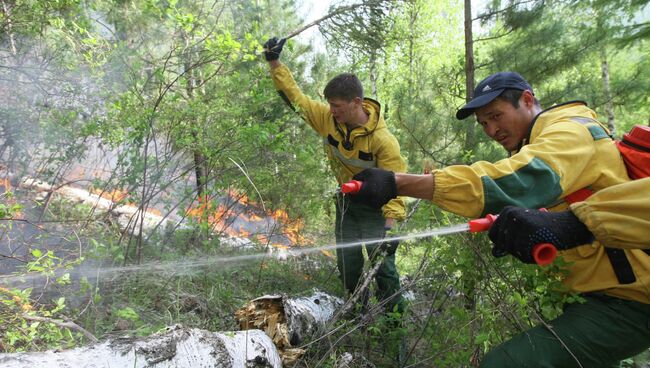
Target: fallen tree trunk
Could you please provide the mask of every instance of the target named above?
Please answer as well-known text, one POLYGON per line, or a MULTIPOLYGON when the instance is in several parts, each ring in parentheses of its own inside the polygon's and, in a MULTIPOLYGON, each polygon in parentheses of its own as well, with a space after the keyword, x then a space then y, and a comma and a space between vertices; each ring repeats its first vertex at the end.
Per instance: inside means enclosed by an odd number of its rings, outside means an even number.
POLYGON ((0 354, 0 365, 4 368, 20 368, 43 367, 72 368, 126 367, 135 368, 199 368, 203 367, 242 368, 278 368, 282 367, 280 356, 272 341, 263 331, 257 330, 218 333, 197 329, 190 329, 179 326, 171 326, 164 332, 140 339, 130 338, 116 339, 97 344, 63 351, 55 350, 39 352, 0 354))
MULTIPOLYGON (((113 216, 121 231, 133 234, 142 222, 143 233, 150 234, 156 230, 163 235, 167 229, 182 229, 187 228, 187 224, 185 220, 175 215, 171 215, 163 216, 148 212, 141 213, 142 209, 133 205, 119 205, 110 199, 104 198, 100 194, 91 193, 86 190, 66 185, 57 187, 47 183, 30 178, 25 178, 21 181, 20 186, 25 189, 33 190, 40 193, 43 199, 48 195, 58 195, 74 203, 82 203, 91 207, 100 212, 108 212, 113 216)), ((225 236, 219 238, 221 243, 236 248, 253 248, 254 244, 251 240, 243 237, 225 236)))
POLYGON ((304 353, 304 349, 295 348, 318 331, 322 331, 326 325, 332 318, 337 310, 344 304, 340 298, 316 291, 312 295, 305 297, 289 297, 285 295, 266 295, 251 301, 234 313, 242 330, 254 328, 262 330, 273 340, 285 365, 293 365, 304 353))

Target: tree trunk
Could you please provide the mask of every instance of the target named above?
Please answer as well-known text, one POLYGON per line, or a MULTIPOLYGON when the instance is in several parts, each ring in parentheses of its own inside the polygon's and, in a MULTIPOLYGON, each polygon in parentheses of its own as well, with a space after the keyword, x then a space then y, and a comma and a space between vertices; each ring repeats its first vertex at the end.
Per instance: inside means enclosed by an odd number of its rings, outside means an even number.
POLYGON ((2 0, 2 8, 6 21, 6 30, 9 40, 12 55, 15 56, 17 55, 17 50, 14 33, 13 32, 13 26, 11 12, 11 7, 7 4, 5 0, 2 0))
MULTIPOLYGON (((195 171, 196 181, 197 196, 202 200, 204 200, 205 189, 207 177, 205 167, 205 159, 203 154, 200 151, 196 150, 193 153, 195 171)), ((197 133, 193 132, 192 135, 194 141, 198 142, 199 138, 197 133)))
MULTIPOLYGON (((464 10, 465 46, 465 63, 466 86, 466 102, 468 102, 473 98, 474 82, 474 68, 473 45, 471 0, 464 0, 464 10)), ((464 294, 466 295, 465 306, 468 310, 473 310, 475 306, 475 278, 473 277, 466 277, 466 282, 464 285, 464 294)), ((473 149, 475 142, 474 131, 475 125, 472 121, 467 127, 464 151, 467 152, 473 149)), ((471 162, 467 162, 469 165, 471 162)))
POLYGON ((607 59, 607 55, 604 47, 601 51, 601 68, 603 84, 604 93, 606 101, 606 110, 608 118, 607 125, 612 135, 616 135, 615 120, 613 98, 611 91, 610 79, 608 63, 607 59))
POLYGON ((166 331, 144 338, 119 338, 88 346, 67 350, 54 350, 39 352, 0 354, 0 362, 3 368, 55 367, 60 368, 108 367, 157 368, 210 368, 214 367, 231 368, 275 367, 280 368, 282 364, 276 348, 271 340, 263 331, 257 330, 218 333, 197 329, 184 328, 180 326, 171 326, 166 331))
POLYGON ((408 47, 409 53, 409 70, 408 89, 409 95, 414 94, 414 80, 415 76, 414 65, 415 43, 415 26, 418 16, 418 5, 415 1, 412 5, 411 10, 409 14, 409 34, 408 38, 409 48, 408 47))
MULTIPOLYGON (((194 48, 191 44, 191 37, 183 32, 183 37, 185 42, 184 57, 184 71, 186 79, 186 93, 190 102, 194 97, 196 82, 195 72, 192 63, 192 57, 194 54, 194 48)), ((205 188, 207 181, 207 171, 205 165, 205 157, 200 151, 200 149, 196 149, 192 152, 193 154, 196 182, 197 195, 200 200, 204 200, 205 188)), ((197 129, 193 129, 191 133, 193 141, 195 142, 196 147, 200 147, 200 135, 197 129)), ((193 121, 189 124, 194 128, 196 128, 193 121)))
MULTIPOLYGON (((472 15, 471 0, 464 0, 465 58, 466 102, 469 102, 473 97, 475 74, 474 76, 475 69, 473 49, 472 15)), ((463 290, 465 297, 464 303, 465 309, 474 315, 476 312, 476 294, 478 282, 476 271, 467 270, 464 274, 463 290)), ((475 145, 475 130, 476 124, 471 120, 467 125, 464 148, 464 152, 468 152, 473 150, 475 145)), ((479 347, 474 345, 472 357, 473 362, 480 360, 481 351, 479 347)), ((475 254, 471 253, 467 256, 472 258, 473 262, 478 266, 479 260, 475 254)), ((474 332, 477 328, 470 328, 471 331, 469 341, 474 341, 474 332)), ((471 164, 471 156, 467 156, 469 161, 465 163, 471 164)))
MULTIPOLYGON (((469 102, 473 98, 474 82, 474 71, 473 40, 472 25, 471 0, 464 0, 464 16, 465 50, 465 70, 466 92, 466 102, 469 102)), ((466 152, 472 150, 475 145, 475 124, 471 123, 467 127, 465 139, 464 150, 466 152)))
POLYGON ((371 92, 372 98, 376 100, 378 99, 377 93, 377 76, 376 65, 377 55, 376 51, 372 51, 370 55, 370 72, 371 88, 371 92))
POLYGON ((264 330, 274 343, 278 350, 284 364, 289 366, 295 362, 304 354, 304 350, 295 347, 320 332, 324 331, 326 326, 332 319, 337 311, 343 304, 342 299, 315 290, 312 295, 305 297, 289 297, 285 295, 266 295, 251 301, 234 313, 242 330, 253 328, 264 330))

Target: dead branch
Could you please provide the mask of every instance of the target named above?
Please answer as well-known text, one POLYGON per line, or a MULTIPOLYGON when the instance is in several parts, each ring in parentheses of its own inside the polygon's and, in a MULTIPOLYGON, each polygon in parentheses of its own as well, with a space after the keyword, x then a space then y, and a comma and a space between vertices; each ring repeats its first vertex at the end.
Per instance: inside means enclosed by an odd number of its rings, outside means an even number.
POLYGON ((294 37, 308 29, 325 21, 335 16, 354 9, 364 6, 366 4, 363 3, 359 4, 340 7, 336 9, 332 12, 326 15, 295 30, 283 38, 289 39, 294 37))
POLYGON ((24 313, 20 316, 26 320, 33 321, 37 322, 50 323, 62 328, 66 328, 72 330, 82 333, 85 337, 94 343, 99 341, 95 336, 85 329, 70 320, 65 321, 39 316, 32 316, 24 313))

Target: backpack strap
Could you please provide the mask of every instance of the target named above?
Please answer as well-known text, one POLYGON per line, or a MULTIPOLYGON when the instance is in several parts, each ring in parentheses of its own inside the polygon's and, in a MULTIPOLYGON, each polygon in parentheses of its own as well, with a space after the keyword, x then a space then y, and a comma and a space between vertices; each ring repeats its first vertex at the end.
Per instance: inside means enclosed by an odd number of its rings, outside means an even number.
POLYGON ((585 188, 580 189, 564 197, 564 201, 568 204, 576 203, 577 202, 581 202, 585 200, 589 197, 594 193, 590 188, 585 187, 585 188))
MULTIPOLYGON (((632 267, 623 249, 604 247, 609 260, 617 279, 620 284, 630 284, 635 282, 636 280, 632 267)), ((594 192, 586 187, 564 197, 564 201, 569 204, 582 201, 588 198, 594 192)), ((646 254, 650 255, 650 249, 645 249, 646 254)))
MULTIPOLYGON (((636 280, 633 270, 624 250, 615 248, 605 247, 605 251, 619 283, 622 284, 630 284, 635 282, 636 280)), ((595 141, 601 139, 612 138, 605 129, 600 122, 594 119, 586 117, 572 117, 571 120, 586 126, 595 141)), ((569 204, 586 200, 590 196, 594 193, 591 189, 585 187, 565 196, 564 201, 569 204)), ((650 250, 645 250, 646 254, 650 255, 650 250)))
POLYGON ((636 278, 632 269, 632 267, 623 249, 619 249, 615 248, 605 247, 605 251, 608 257, 618 281, 621 284, 630 284, 635 282, 636 278))

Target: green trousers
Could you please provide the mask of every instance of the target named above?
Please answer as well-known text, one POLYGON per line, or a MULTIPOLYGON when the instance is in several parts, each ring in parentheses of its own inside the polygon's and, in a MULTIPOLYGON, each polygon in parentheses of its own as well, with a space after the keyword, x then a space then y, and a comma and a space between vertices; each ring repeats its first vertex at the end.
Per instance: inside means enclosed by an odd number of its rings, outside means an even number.
MULTIPOLYGON (((351 202, 344 196, 336 196, 336 223, 335 230, 337 244, 346 244, 361 241, 365 239, 377 239, 385 236, 385 220, 381 211, 364 205, 351 202)), ((377 284, 377 296, 380 301, 388 300, 386 304, 386 310, 393 311, 396 305, 399 312, 404 312, 404 302, 402 296, 398 292, 400 288, 400 282, 395 263, 395 252, 393 251, 384 257, 375 277, 377 284)), ((351 247, 337 248, 337 265, 341 279, 346 290, 353 292, 359 282, 363 272, 364 262, 364 257, 361 245, 351 247)), ((366 245, 366 250, 372 262, 380 252, 380 244, 366 245)))
POLYGON ((559 367, 563 368, 578 367, 590 368, 609 367, 617 367, 621 360, 639 354, 650 347, 650 305, 607 296, 602 294, 585 294, 586 303, 568 305, 562 315, 549 323, 555 335, 544 326, 538 326, 520 334, 490 351, 481 362, 480 367, 489 368, 559 367))

